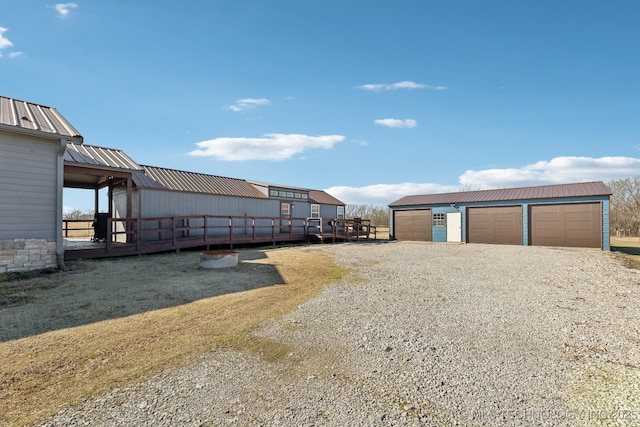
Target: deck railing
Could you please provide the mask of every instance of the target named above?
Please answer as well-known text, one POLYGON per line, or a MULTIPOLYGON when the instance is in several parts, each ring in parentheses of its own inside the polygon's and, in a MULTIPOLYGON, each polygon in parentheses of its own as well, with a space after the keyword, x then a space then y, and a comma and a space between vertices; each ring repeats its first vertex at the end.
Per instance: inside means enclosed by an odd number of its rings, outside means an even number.
POLYGON ((65 238, 72 237, 91 237, 93 234, 92 220, 76 220, 64 219, 63 222, 63 235, 65 238))
POLYGON ((66 254, 66 258, 71 259, 85 257, 102 257, 149 253, 174 250, 191 247, 228 246, 232 249, 235 244, 270 243, 274 245, 283 242, 308 241, 312 239, 327 240, 351 240, 364 238, 369 239, 372 232, 375 239, 375 228, 365 220, 360 222, 349 219, 323 218, 308 218, 196 215, 183 216, 158 217, 150 218, 108 218, 106 222, 106 231, 102 230, 104 246, 78 250, 84 253, 66 254))

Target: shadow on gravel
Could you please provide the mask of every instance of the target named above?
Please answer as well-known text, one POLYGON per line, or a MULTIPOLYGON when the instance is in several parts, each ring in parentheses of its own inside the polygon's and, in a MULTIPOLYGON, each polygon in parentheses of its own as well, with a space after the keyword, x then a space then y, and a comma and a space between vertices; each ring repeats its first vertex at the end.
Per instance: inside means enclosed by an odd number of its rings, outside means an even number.
POLYGON ((67 263, 68 272, 49 272, 32 277, 15 276, 13 280, 0 281, 0 342, 18 339, 51 331, 177 306, 212 297, 282 284, 283 279, 275 267, 260 261, 266 258, 264 251, 257 249, 239 250, 238 267, 204 269, 199 266, 200 253, 189 252, 111 259, 76 261, 67 263))

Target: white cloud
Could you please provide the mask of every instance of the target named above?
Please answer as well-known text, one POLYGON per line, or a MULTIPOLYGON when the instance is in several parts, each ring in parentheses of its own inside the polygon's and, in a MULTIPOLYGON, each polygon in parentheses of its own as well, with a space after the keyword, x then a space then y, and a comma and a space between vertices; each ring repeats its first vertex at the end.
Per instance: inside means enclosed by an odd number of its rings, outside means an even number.
POLYGON ((532 164, 514 168, 476 170, 468 170, 459 176, 458 185, 447 185, 428 183, 380 184, 357 187, 337 186, 324 190, 348 204, 370 204, 384 206, 407 195, 428 194, 486 189, 517 187, 599 181, 608 182, 612 180, 623 179, 640 175, 640 159, 625 157, 604 157, 598 158, 569 156, 557 157, 547 161, 539 161, 532 164))
POLYGON ((336 144, 343 141, 346 137, 339 135, 312 136, 297 134, 268 134, 260 138, 218 138, 197 143, 198 149, 187 153, 191 156, 212 157, 220 160, 231 161, 259 160, 278 161, 291 159, 295 155, 311 149, 330 149, 336 144))
POLYGON ((8 56, 10 57, 8 58, 14 58, 23 55, 23 52, 19 51, 15 51, 17 52, 10 52, 8 56))
POLYGON ((8 29, 3 27, 0 27, 0 49, 4 49, 13 46, 13 43, 5 37, 4 38, 4 33, 9 30, 8 29))
POLYGON ((416 120, 410 119, 394 119, 388 118, 390 119, 378 119, 373 122, 376 124, 392 128, 416 128, 417 124, 416 120))
POLYGON ((70 2, 72 3, 61 3, 55 4, 54 9, 58 12, 59 16, 63 17, 67 16, 70 12, 71 9, 76 8, 79 6, 75 3, 70 2))
POLYGON ((402 183, 400 184, 377 184, 360 187, 336 186, 325 189, 325 191, 347 204, 358 204, 384 206, 406 195, 440 193, 458 191, 460 186, 449 186, 431 183, 402 183))
POLYGON ((378 92, 384 90, 411 89, 409 90, 417 89, 440 90, 445 90, 448 88, 444 86, 432 86, 411 81, 403 81, 389 84, 367 84, 356 87, 363 90, 378 92))
POLYGON ((625 157, 603 157, 599 158, 568 156, 554 158, 548 161, 539 161, 535 163, 517 168, 491 169, 477 171, 467 170, 460 178, 460 183, 465 186, 475 188, 491 188, 538 185, 593 181, 607 181, 640 175, 640 159, 625 157))
POLYGON ((247 98, 239 100, 235 104, 229 107, 232 110, 238 112, 243 111, 254 108, 258 106, 268 105, 271 102, 267 99, 263 98, 258 99, 252 98, 247 98))

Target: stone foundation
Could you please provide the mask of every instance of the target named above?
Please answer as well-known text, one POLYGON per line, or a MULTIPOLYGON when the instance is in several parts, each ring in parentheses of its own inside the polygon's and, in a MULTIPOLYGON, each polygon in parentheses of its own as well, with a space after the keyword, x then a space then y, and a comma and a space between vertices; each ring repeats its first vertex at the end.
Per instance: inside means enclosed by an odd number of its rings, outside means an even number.
POLYGON ((0 240, 0 273, 25 271, 57 267, 56 248, 56 243, 54 239, 10 239, 6 240, 0 240))

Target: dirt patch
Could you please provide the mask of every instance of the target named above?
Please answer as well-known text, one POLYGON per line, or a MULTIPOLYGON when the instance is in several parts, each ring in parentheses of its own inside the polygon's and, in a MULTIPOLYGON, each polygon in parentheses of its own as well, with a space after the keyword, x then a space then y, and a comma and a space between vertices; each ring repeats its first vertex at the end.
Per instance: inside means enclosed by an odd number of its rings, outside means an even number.
POLYGON ((24 296, 0 307, 0 357, 3 361, 3 369, 0 373, 0 424, 21 425, 31 424, 89 396, 126 384, 143 380, 165 369, 185 364, 214 347, 239 347, 262 353, 269 359, 277 359, 282 350, 278 343, 263 342, 252 336, 251 330, 263 321, 282 315, 318 293, 326 283, 340 281, 347 271, 336 266, 327 254, 307 248, 239 250, 239 266, 225 269, 199 269, 199 253, 185 253, 70 263, 71 271, 43 276, 18 282, 0 282, 0 294, 24 296))

